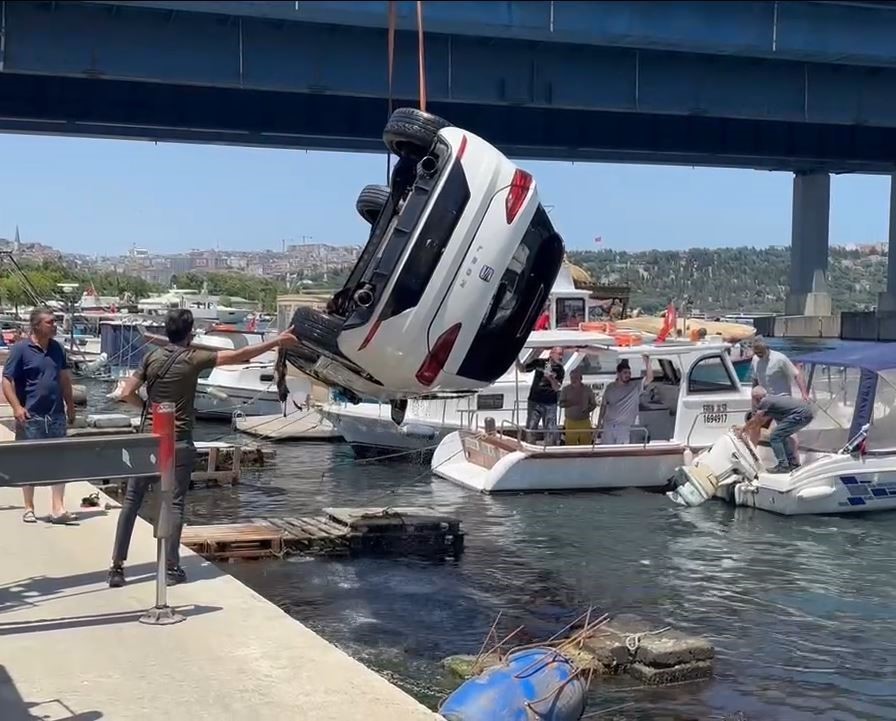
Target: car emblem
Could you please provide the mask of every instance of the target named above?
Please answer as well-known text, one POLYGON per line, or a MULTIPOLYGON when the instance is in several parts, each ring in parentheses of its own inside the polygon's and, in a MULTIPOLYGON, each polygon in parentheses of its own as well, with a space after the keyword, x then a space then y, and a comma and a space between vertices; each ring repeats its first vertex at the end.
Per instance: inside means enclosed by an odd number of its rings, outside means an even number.
POLYGON ((479 276, 482 280, 486 282, 490 282, 494 274, 494 269, 489 266, 485 265, 481 267, 479 272, 479 276))

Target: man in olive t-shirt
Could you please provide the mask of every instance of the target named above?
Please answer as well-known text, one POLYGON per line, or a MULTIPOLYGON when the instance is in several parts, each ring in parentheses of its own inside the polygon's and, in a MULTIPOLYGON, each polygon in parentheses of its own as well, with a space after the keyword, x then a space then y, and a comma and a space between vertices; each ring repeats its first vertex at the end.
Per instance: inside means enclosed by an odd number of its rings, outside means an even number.
MULTIPOLYGON (((193 337, 193 315, 188 309, 169 310, 164 328, 169 343, 146 354, 140 368, 126 382, 122 391, 122 400, 138 407, 145 405, 136 392, 146 383, 148 404, 169 402, 175 404, 175 486, 172 497, 172 511, 167 548, 167 580, 170 585, 184 582, 187 576, 180 566, 179 547, 185 512, 185 499, 190 484, 195 454, 192 435, 194 420, 194 403, 198 379, 201 372, 219 365, 233 365, 247 362, 261 354, 279 347, 298 347, 298 341, 290 328, 275 339, 233 350, 213 351, 189 347, 193 337)), ((121 587, 125 582, 123 567, 137 515, 151 480, 147 478, 132 478, 128 483, 117 528, 108 580, 110 587, 121 587)))

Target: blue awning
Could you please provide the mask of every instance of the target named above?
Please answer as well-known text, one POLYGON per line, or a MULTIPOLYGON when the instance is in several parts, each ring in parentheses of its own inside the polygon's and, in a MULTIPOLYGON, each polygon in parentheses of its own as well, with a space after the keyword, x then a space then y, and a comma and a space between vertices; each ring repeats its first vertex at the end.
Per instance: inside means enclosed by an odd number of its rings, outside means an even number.
POLYGON ((830 350, 807 354, 791 359, 799 363, 858 368, 874 372, 896 369, 896 343, 866 343, 855 342, 830 350))

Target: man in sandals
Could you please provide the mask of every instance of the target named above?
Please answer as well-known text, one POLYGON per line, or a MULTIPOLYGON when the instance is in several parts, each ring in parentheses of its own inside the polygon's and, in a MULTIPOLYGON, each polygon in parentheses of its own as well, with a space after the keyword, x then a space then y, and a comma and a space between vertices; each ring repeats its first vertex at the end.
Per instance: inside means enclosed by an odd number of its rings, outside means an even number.
MULTIPOLYGON (((30 318, 30 336, 19 341, 11 348, 3 369, 2 384, 4 396, 14 412, 16 440, 31 440, 66 437, 67 425, 73 422, 75 415, 71 374, 63 346, 54 339, 57 330, 54 315, 49 309, 38 308, 32 311, 30 318)), ((64 510, 64 483, 52 486, 51 514, 48 519, 53 523, 62 524, 72 522, 76 518, 64 510)), ((35 523, 34 500, 34 487, 27 486, 23 488, 25 511, 22 519, 27 523, 35 523)))
MULTIPOLYGON (((298 340, 289 329, 275 339, 233 350, 215 351, 190 347, 193 336, 193 314, 187 309, 170 310, 164 323, 168 344, 147 354, 137 372, 127 380, 121 392, 121 400, 142 408, 145 404, 136 392, 146 383, 147 404, 169 402, 175 404, 175 486, 172 496, 172 522, 167 547, 167 580, 169 585, 185 582, 187 576, 180 566, 179 549, 185 510, 185 500, 192 474, 195 452, 192 436, 194 417, 194 403, 199 373, 217 366, 241 364, 277 347, 298 348, 298 340)), ((128 483, 117 528, 108 580, 110 587, 121 587, 125 582, 123 567, 137 515, 151 480, 144 478, 133 478, 128 483)))

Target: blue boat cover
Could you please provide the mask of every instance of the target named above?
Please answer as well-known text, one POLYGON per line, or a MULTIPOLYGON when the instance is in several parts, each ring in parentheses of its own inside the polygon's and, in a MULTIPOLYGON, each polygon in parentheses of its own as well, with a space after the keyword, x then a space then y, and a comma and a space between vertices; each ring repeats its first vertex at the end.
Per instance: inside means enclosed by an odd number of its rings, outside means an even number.
POLYGON ((446 699, 438 712, 448 721, 531 721, 534 717, 542 721, 578 721, 585 710, 587 689, 585 682, 569 660, 553 648, 536 648, 516 652, 508 656, 505 663, 487 669, 482 674, 467 681, 446 699))
POLYGON ((855 342, 834 349, 807 354, 793 359, 795 362, 821 365, 858 368, 875 372, 896 369, 896 343, 889 343, 855 342))

